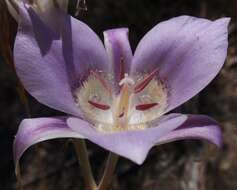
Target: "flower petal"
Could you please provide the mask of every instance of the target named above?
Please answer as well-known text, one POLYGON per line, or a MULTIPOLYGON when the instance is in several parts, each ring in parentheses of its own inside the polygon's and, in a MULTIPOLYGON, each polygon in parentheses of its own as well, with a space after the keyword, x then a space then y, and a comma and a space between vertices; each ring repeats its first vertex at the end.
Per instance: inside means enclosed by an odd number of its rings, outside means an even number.
POLYGON ((58 28, 62 26, 60 25, 61 26, 56 25, 59 24, 56 22, 54 22, 58 20, 57 9, 59 8, 64 11, 66 12, 67 10, 68 4, 68 0, 53 0, 55 1, 49 0, 5 0, 9 11, 10 13, 17 22, 19 21, 19 16, 18 5, 22 4, 20 3, 22 2, 32 6, 33 8, 37 13, 49 26, 54 26, 51 28, 58 28))
POLYGON ((81 134, 86 138, 92 142, 110 151, 127 158, 133 161, 138 164, 142 164, 144 161, 150 149, 155 145, 159 138, 181 125, 187 118, 187 116, 179 114, 169 114, 171 115, 164 116, 160 121, 157 127, 153 128, 149 128, 144 130, 132 131, 119 132, 111 133, 104 133, 96 131, 90 124, 84 121, 77 118, 69 118, 67 121, 68 126, 81 134))
POLYGON ((202 139, 207 140, 211 142, 219 147, 222 145, 222 136, 221 131, 217 122, 211 118, 203 115, 188 115, 188 120, 179 127, 165 135, 158 140, 158 144, 162 144, 179 140, 188 139, 202 139))
POLYGON ((208 20, 186 16, 180 16, 159 24, 146 34, 139 44, 135 52, 132 64, 131 73, 144 72, 145 67, 149 72, 159 68, 159 76, 167 85, 169 95, 167 112, 182 104, 194 96, 208 84, 217 74, 224 63, 227 53, 228 39, 228 32, 227 27, 230 20, 229 18, 223 18, 213 22, 208 20))
POLYGON ((61 17, 64 21, 64 29, 61 35, 58 34, 48 28, 31 8, 26 9, 24 6, 21 6, 21 20, 14 47, 14 56, 17 73, 23 84, 30 94, 36 98, 40 102, 52 108, 74 115, 80 115, 79 111, 75 104, 72 91, 79 86, 82 79, 86 76, 90 69, 108 70, 108 58, 106 52, 102 43, 96 34, 85 24, 61 12, 61 17))
POLYGON ((105 31, 104 32, 104 41, 105 47, 109 56, 111 64, 111 71, 112 69, 115 77, 116 84, 119 84, 119 81, 123 78, 125 73, 129 73, 131 64, 132 56, 133 58, 132 52, 128 38, 128 32, 129 32, 127 28, 121 28, 117 29, 113 29, 105 31))
POLYGON ((71 130, 67 125, 65 121, 66 121, 66 118, 37 118, 33 119, 24 119, 21 123, 15 138, 13 150, 14 152, 14 159, 15 163, 17 163, 26 149, 35 144, 44 141, 52 139, 61 138, 83 138, 80 134, 76 132, 71 130))

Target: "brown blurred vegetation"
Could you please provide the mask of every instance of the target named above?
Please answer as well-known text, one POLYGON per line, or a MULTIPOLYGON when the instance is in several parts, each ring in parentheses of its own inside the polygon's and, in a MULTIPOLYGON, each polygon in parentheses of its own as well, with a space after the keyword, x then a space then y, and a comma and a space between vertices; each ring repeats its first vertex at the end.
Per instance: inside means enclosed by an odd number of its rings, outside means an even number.
MULTIPOLYGON (((126 26, 130 28, 130 37, 133 49, 134 49, 142 36, 158 22, 183 14, 215 19, 225 16, 232 17, 229 39, 230 44, 227 62, 218 76, 208 87, 178 110, 184 113, 202 113, 212 116, 221 123, 224 134, 224 145, 222 149, 218 150, 204 142, 190 141, 183 141, 160 146, 152 149, 146 161, 142 166, 138 166, 125 159, 121 158, 118 165, 114 179, 113 189, 118 190, 134 189, 139 190, 208 190, 237 190, 237 184, 237 69, 237 0, 158 0, 154 1, 136 0, 122 0, 118 1, 106 0, 101 1, 87 0, 88 11, 81 11, 78 18, 86 22, 101 36, 104 29, 126 26)), ((56 140, 47 142, 29 149, 25 154, 22 160, 24 190, 69 190, 83 189, 83 182, 72 145, 65 140, 56 140)), ((0 60, 0 106, 1 110, 0 117, 0 190, 11 190, 16 189, 16 182, 12 154, 12 143, 20 121, 27 116, 24 106, 20 102, 17 89, 18 83, 15 75, 10 66, 4 63, 5 58, 2 53, 0 60)), ((89 143, 91 163, 96 177, 99 180, 107 153, 99 147, 89 143)), ((49 116, 61 114, 38 103, 33 98, 29 97, 29 101, 32 117, 49 116)), ((0 31, 6 31, 8 25, 0 23, 0 31)), ((0 43, 5 43, 6 37, 1 32, 0 43)), ((15 22, 7 15, 11 23, 15 22)), ((0 14, 4 13, 1 8, 0 14)))

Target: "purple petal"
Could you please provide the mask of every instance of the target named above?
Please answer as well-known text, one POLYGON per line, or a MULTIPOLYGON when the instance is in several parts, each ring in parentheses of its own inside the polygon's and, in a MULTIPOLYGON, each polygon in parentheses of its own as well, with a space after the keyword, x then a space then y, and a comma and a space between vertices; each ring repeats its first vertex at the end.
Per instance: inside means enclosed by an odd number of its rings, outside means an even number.
POLYGON ((66 118, 37 118, 33 119, 26 119, 22 121, 20 125, 17 133, 15 138, 13 150, 14 152, 14 159, 15 163, 17 163, 26 149, 35 144, 44 141, 52 139, 61 138, 83 138, 80 134, 76 132, 71 130, 67 125, 65 121, 66 121, 66 118))
POLYGON ((219 147, 221 146, 222 142, 222 134, 219 126, 217 122, 211 118, 203 115, 188 115, 188 120, 179 127, 165 135, 158 140, 158 144, 162 144, 179 140, 188 139, 202 139, 207 140, 213 143, 219 147))
POLYGON ((129 32, 127 28, 120 28, 118 29, 113 29, 105 31, 104 32, 104 41, 105 47, 109 56, 111 64, 111 70, 113 70, 115 78, 116 83, 118 84, 122 77, 121 74, 128 73, 129 73, 131 64, 132 56, 133 58, 132 52, 128 38, 128 32, 129 32))
POLYGON ((104 133, 96 131, 90 124, 84 121, 77 118, 69 118, 67 121, 69 127, 78 132, 86 138, 92 142, 110 151, 127 158, 133 161, 138 164, 142 164, 144 161, 150 149, 157 143, 158 139, 179 126, 187 120, 187 116, 179 114, 171 114, 163 117, 158 124, 158 126, 154 128, 149 128, 144 130, 134 131, 129 131, 110 133, 104 133))
POLYGON ((27 9, 23 6, 21 6, 21 22, 20 22, 14 48, 14 54, 16 69, 17 73, 23 84, 30 94, 35 97, 38 101, 55 109, 74 115, 80 115, 79 111, 75 104, 73 96, 73 90, 79 86, 82 78, 86 76, 90 69, 108 70, 108 57, 102 43, 96 34, 85 24, 61 12, 61 23, 64 19, 64 29, 60 35, 49 29, 31 8, 27 9))
POLYGON ((138 72, 144 72, 144 68, 149 72, 157 68, 159 69, 159 76, 167 85, 169 95, 168 100, 167 112, 182 104, 194 96, 208 84, 217 74, 223 65, 227 54, 228 39, 228 32, 227 27, 230 20, 229 18, 223 18, 213 22, 205 19, 201 19, 187 16, 181 16, 159 24, 146 34, 139 44, 135 52, 131 70, 133 73, 138 72))

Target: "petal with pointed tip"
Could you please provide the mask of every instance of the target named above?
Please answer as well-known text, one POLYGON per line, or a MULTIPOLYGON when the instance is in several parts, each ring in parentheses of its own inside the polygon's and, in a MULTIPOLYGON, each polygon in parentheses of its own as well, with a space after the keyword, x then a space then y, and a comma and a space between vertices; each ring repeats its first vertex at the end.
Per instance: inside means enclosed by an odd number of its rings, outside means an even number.
POLYGON ((66 123, 66 118, 37 118, 33 119, 24 119, 21 123, 15 138, 13 149, 14 155, 14 160, 16 164, 20 159, 22 155, 25 151, 27 149, 31 146, 37 143, 48 140, 52 139, 61 138, 83 138, 83 136, 69 128, 66 123))
POLYGON ((222 136, 220 128, 217 122, 211 118, 203 115, 188 115, 188 120, 179 127, 160 138, 157 142, 159 144, 163 144, 179 140, 188 139, 196 139, 207 140, 212 143, 218 146, 219 148, 222 144, 222 136))
POLYGON ((14 47, 14 56, 17 73, 24 86, 30 94, 36 98, 40 102, 52 108, 74 115, 79 116, 81 115, 79 110, 75 104, 73 94, 73 90, 79 86, 82 79, 92 69, 104 70, 106 72, 108 69, 108 58, 104 46, 96 34, 85 24, 61 12, 62 19, 64 20, 64 28, 60 36, 45 25, 32 8, 27 8, 23 5, 20 7, 21 19, 14 47))
POLYGON ((219 19, 215 21, 187 16, 180 16, 161 23, 157 25, 143 37, 135 51, 131 71, 132 73, 148 71, 148 73, 158 68, 159 72, 158 76, 165 82, 169 92, 168 105, 166 111, 167 112, 182 104, 194 96, 208 84, 217 74, 223 65, 227 55, 228 37, 228 26, 230 19, 226 18, 219 19))
POLYGON ((104 133, 96 131, 90 124, 84 121, 77 118, 69 118, 67 121, 68 126, 73 130, 77 131, 86 138, 92 142, 106 149, 119 155, 127 158, 133 161, 138 164, 142 164, 144 161, 149 151, 157 142, 159 138, 183 124, 187 118, 187 116, 180 114, 169 114, 171 115, 163 116, 157 124, 157 127, 152 128, 148 128, 144 130, 130 131, 119 132, 109 133, 104 133))

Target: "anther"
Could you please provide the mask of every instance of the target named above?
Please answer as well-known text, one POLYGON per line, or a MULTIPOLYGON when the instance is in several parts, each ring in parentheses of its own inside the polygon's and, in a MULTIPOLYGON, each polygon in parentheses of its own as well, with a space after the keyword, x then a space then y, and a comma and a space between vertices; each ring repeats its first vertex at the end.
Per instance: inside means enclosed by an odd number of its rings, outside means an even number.
POLYGON ((149 110, 147 109, 153 108, 153 107, 158 105, 158 103, 151 103, 149 104, 141 104, 136 106, 136 110, 142 111, 149 110))
POLYGON ((136 85, 134 89, 134 93, 138 93, 142 91, 150 82, 156 75, 158 71, 158 69, 156 69, 152 72, 146 77, 137 85, 136 85))
POLYGON ((88 103, 97 108, 102 110, 106 110, 110 109, 110 106, 103 104, 97 103, 90 100, 88 100, 88 103))

